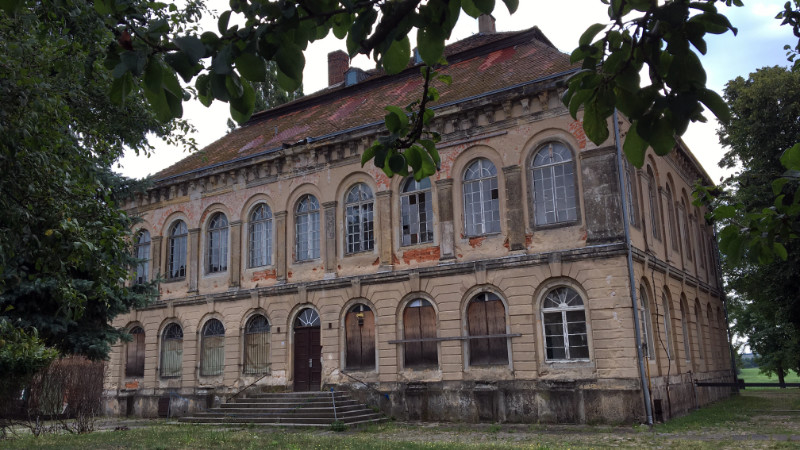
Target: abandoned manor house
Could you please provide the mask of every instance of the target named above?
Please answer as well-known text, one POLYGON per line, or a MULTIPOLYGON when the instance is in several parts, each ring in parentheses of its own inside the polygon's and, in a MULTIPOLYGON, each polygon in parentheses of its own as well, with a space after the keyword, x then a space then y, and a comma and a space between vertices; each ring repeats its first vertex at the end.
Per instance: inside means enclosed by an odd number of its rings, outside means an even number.
POLYGON ((154 417, 168 407, 172 416, 194 414, 253 392, 341 391, 394 417, 415 420, 596 423, 638 422, 671 418, 730 394, 730 388, 698 386, 694 382, 732 382, 728 331, 713 230, 691 198, 692 183, 712 181, 682 142, 665 158, 649 151, 642 169, 628 164, 621 151, 629 122, 615 114, 607 142, 594 146, 561 102, 566 80, 579 69, 536 28, 515 32, 496 32, 493 18, 484 16, 478 34, 447 46, 441 72, 453 76, 452 86, 441 85, 431 129, 442 134, 440 170, 428 179, 388 177, 370 161, 362 168, 361 155, 384 130, 385 105, 406 106, 422 93, 419 61, 397 75, 351 68, 343 51, 328 54, 329 87, 254 116, 248 123, 156 175, 154 187, 130 200, 125 209, 141 218, 134 231, 136 253, 146 262, 139 265, 134 282, 161 279, 157 301, 116 318, 113 325, 127 329, 134 339, 114 346, 105 381, 105 407, 108 414, 154 417))

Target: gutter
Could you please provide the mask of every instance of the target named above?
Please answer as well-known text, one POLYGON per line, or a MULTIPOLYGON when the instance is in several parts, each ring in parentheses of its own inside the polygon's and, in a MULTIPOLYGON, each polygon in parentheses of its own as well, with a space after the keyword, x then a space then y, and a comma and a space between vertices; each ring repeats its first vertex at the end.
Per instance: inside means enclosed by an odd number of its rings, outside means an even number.
POLYGON ((641 384, 642 386, 643 398, 648 425, 653 426, 653 416, 649 384, 645 365, 646 361, 639 343, 642 342, 641 335, 640 323, 638 319, 638 305, 636 293, 636 286, 633 262, 629 220, 624 169, 621 143, 618 122, 617 110, 615 109, 613 115, 614 134, 616 143, 617 153, 618 174, 620 183, 625 242, 625 246, 627 251, 627 260, 629 276, 630 292, 633 311, 635 337, 641 384))

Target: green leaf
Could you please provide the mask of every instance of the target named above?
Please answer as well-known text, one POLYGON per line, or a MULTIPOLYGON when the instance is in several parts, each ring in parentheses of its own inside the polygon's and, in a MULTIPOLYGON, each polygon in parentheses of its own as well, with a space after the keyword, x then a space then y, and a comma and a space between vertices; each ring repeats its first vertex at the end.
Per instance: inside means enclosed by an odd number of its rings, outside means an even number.
POLYGON ((232 10, 227 10, 221 14, 218 23, 218 29, 221 35, 226 34, 230 17, 232 10))
POLYGON ((519 0, 503 0, 510 14, 514 14, 518 8, 519 4, 519 0))
POLYGON ((602 144, 609 136, 608 124, 605 115, 600 112, 597 106, 597 101, 587 103, 584 111, 583 124, 583 128, 587 136, 593 142, 598 145, 602 144))
POLYGON ((483 12, 478 6, 475 1, 471 0, 462 0, 461 5, 465 13, 474 18, 478 18, 483 12))
POLYGON ((277 71, 277 77, 278 85, 284 90, 288 92, 293 92, 299 89, 302 84, 300 80, 297 80, 286 75, 279 69, 277 71))
POLYGON ((774 242, 773 247, 774 253, 778 256, 785 262, 788 258, 788 253, 786 248, 782 244, 778 242, 774 242))
POLYGON ((427 66, 433 66, 438 64, 443 54, 445 43, 445 37, 442 35, 440 30, 424 28, 419 28, 417 34, 417 43, 420 56, 427 66))
POLYGON ((398 173, 403 171, 407 171, 407 164, 405 156, 402 154, 395 154, 390 157, 388 163, 389 167, 393 172, 398 173))
POLYGON ((800 170, 800 143, 797 143, 782 153, 780 160, 781 164, 787 169, 796 171, 800 170))
MULTIPOLYGON (((113 12, 110 2, 105 0, 94 0, 93 4, 96 12, 102 16, 107 16, 112 14, 113 12)), ((18 2, 10 2, 7 0, 0 0, 0 5, 3 5, 7 3, 20 3, 18 2)), ((4 9, 4 7, 0 6, 4 9)))
POLYGON ((607 26, 605 24, 595 23, 587 28, 584 32, 579 39, 579 46, 582 46, 591 44, 597 34, 607 26))
POLYGON ((440 161, 440 156, 434 142, 430 140, 426 139, 418 140, 418 144, 422 145, 428 153, 432 159, 432 160, 437 168, 440 164, 441 160, 440 161))
POLYGON ((406 35, 401 41, 394 40, 382 58, 381 62, 386 71, 390 74, 398 73, 404 69, 405 69, 409 62, 411 51, 409 38, 406 35))
POLYGON ((403 110, 395 106, 385 106, 385 110, 389 111, 385 118, 387 129, 393 133, 400 133, 404 134, 409 122, 409 118, 403 110))
POLYGON ((772 188, 773 194, 777 196, 777 195, 781 193, 785 184, 791 181, 787 178, 780 177, 782 178, 775 179, 772 183, 772 188))
POLYGON ((623 145, 623 150, 627 158, 634 166, 640 168, 644 166, 645 154, 647 147, 647 142, 636 132, 637 122, 631 123, 631 125, 626 135, 624 144, 623 145))
POLYGON ((230 102, 230 112, 233 119, 240 125, 248 121, 253 113, 255 104, 255 92, 250 83, 245 80, 241 83, 242 89, 242 95, 237 98, 232 98, 230 102))
POLYGON ((700 90, 699 100, 712 111, 722 124, 726 124, 730 122, 731 118, 730 110, 726 102, 715 92, 709 89, 700 90))
POLYGON ((212 59, 211 68, 215 74, 224 75, 230 74, 232 71, 232 51, 233 53, 232 45, 228 44, 223 47, 212 59))
POLYGON ((302 82, 305 59, 300 48, 296 46, 284 43, 279 48, 275 55, 275 60, 278 66, 279 71, 296 82, 296 87, 293 89, 287 89, 287 91, 292 92, 296 90, 302 82))
POLYGON ((174 39, 174 42, 177 47, 187 55, 192 64, 196 64, 201 59, 205 57, 206 53, 206 48, 202 41, 196 36, 182 36, 174 39))
POLYGON ((361 159, 361 163, 362 169, 365 164, 369 161, 375 157, 376 148, 381 145, 377 142, 374 142, 370 147, 366 148, 362 155, 361 159))
POLYGON ((723 205, 715 208, 713 212, 714 219, 720 220, 732 218, 736 215, 736 207, 731 205, 723 205))
POLYGON ((238 57, 234 61, 236 68, 243 77, 251 81, 265 82, 267 78, 267 66, 265 61, 260 57, 253 53, 244 53, 238 57))

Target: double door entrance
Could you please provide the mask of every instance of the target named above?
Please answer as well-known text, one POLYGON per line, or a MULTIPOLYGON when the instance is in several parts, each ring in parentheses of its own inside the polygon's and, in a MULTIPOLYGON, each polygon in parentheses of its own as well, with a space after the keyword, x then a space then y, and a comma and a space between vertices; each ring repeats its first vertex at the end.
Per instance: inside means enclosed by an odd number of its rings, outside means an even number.
POLYGON ((294 324, 294 391, 318 391, 321 386, 321 356, 320 323, 319 315, 311 307, 300 312, 294 324))

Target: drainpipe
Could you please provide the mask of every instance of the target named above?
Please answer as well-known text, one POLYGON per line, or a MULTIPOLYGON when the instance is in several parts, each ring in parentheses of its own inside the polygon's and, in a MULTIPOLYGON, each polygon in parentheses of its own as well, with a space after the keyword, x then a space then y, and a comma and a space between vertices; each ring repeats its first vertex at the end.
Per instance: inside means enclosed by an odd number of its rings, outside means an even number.
POLYGON ((639 366, 640 377, 643 394, 643 398, 648 425, 653 425, 653 416, 649 385, 645 366, 646 362, 639 343, 642 342, 640 324, 638 318, 638 305, 636 291, 636 286, 632 255, 632 246, 630 234, 626 186, 621 143, 618 122, 617 110, 615 109, 612 117, 617 151, 617 156, 618 172, 621 191, 625 245, 627 252, 627 260, 629 276, 630 291, 634 320, 634 328, 636 343, 636 348, 639 366))

